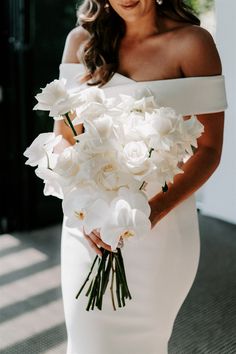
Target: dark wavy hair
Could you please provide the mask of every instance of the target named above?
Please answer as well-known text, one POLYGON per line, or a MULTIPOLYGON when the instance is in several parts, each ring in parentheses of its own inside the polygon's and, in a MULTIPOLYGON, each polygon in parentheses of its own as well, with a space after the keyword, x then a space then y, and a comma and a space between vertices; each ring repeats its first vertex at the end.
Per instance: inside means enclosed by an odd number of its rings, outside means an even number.
MULTIPOLYGON (((82 82, 86 82, 90 85, 97 85, 101 86, 108 82, 118 68, 118 54, 120 42, 125 33, 125 24, 123 19, 115 12, 111 6, 109 8, 109 12, 105 11, 104 5, 105 7, 106 0, 84 0, 82 4, 77 7, 77 25, 79 25, 89 32, 89 39, 84 46, 81 53, 81 60, 87 69, 86 73, 82 78, 82 82)), ((193 9, 182 0, 164 0, 162 4, 158 6, 158 14, 162 14, 174 20, 193 24, 200 25, 200 20, 194 13, 193 9)))

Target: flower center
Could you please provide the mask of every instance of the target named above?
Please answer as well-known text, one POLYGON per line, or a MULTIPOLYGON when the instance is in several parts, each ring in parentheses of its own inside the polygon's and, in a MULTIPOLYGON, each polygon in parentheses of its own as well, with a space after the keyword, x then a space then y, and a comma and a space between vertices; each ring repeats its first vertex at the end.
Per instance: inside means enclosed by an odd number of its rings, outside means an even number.
POLYGON ((121 236, 121 237, 126 238, 134 236, 135 234, 133 230, 127 230, 123 232, 121 236))
POLYGON ((141 113, 144 111, 142 109, 138 108, 133 107, 135 108, 131 109, 131 112, 136 112, 141 113))
POLYGON ((114 170, 113 165, 110 163, 108 164, 103 167, 103 171, 106 172, 110 172, 114 170))
POLYGON ((75 211, 74 213, 76 217, 80 220, 84 220, 85 216, 85 213, 81 211, 79 212, 75 211))

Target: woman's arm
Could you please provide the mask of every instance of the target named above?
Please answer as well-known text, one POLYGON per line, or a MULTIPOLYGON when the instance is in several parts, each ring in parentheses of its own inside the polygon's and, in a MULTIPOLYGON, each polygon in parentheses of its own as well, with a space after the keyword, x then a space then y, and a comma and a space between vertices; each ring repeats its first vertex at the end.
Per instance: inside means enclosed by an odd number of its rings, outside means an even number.
MULTIPOLYGON (((87 40, 88 36, 86 31, 81 27, 76 27, 69 33, 66 39, 65 45, 62 58, 62 63, 79 63, 79 50, 82 44, 87 40)), ((63 120, 59 120, 54 122, 54 131, 56 135, 61 135, 64 137, 61 141, 54 149, 55 152, 59 153, 69 146, 75 144, 75 140, 72 133, 71 128, 67 126, 63 120)), ((75 125, 75 129, 78 135, 83 132, 83 124, 75 125)), ((71 116, 72 121, 75 116, 71 116)))
MULTIPOLYGON (((197 115, 198 120, 204 125, 204 132, 198 140, 198 147, 195 153, 182 167, 184 174, 179 174, 175 176, 173 184, 169 183, 167 193, 161 192, 149 200, 151 211, 150 219, 152 223, 152 227, 176 206, 200 188, 208 179, 216 169, 220 162, 223 140, 224 118, 224 111, 218 113, 214 113, 197 115)), ((180 46, 180 52, 186 54, 180 58, 181 66, 184 76, 202 76, 221 75, 222 71, 220 58, 214 42, 208 31, 194 26, 182 39, 180 46)))

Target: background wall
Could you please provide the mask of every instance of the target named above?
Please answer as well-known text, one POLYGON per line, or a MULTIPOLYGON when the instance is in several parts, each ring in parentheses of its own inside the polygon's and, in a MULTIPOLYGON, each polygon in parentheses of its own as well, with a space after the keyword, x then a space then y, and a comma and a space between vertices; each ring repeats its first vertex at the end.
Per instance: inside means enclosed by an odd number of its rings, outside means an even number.
POLYGON ((222 60, 223 72, 225 76, 226 88, 228 104, 228 108, 225 113, 225 124, 224 141, 222 157, 220 165, 214 174, 199 192, 198 197, 200 204, 201 212, 206 215, 212 216, 232 223, 236 224, 236 150, 235 146, 236 134, 236 73, 235 62, 236 64, 236 48, 235 44, 236 26, 235 18, 236 8, 236 0, 215 0, 216 27, 215 40, 222 60))

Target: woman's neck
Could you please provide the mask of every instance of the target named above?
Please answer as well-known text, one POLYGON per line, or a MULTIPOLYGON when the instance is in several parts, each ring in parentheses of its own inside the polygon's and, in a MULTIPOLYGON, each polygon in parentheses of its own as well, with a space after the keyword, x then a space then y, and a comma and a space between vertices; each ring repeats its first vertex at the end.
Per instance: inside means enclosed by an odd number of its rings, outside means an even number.
POLYGON ((166 21, 164 18, 156 14, 156 10, 155 12, 149 13, 147 15, 136 21, 128 22, 126 22, 126 26, 125 37, 126 40, 131 40, 136 42, 140 42, 148 38, 158 34, 166 31, 168 28, 166 21))

